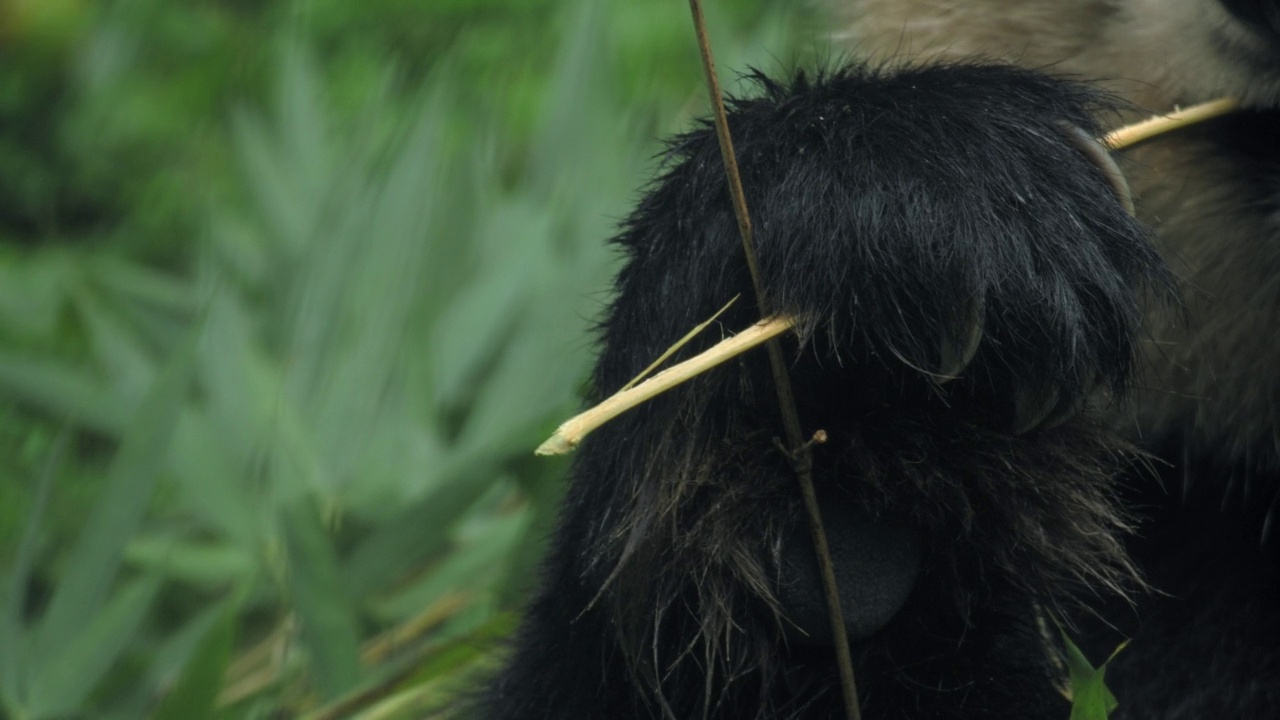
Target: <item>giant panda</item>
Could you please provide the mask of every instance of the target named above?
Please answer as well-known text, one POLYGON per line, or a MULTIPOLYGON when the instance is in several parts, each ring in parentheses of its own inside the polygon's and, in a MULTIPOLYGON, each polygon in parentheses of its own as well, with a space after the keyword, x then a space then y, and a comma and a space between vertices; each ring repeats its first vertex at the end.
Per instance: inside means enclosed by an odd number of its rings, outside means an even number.
MULTIPOLYGON (((1280 4, 1265 0, 831 0, 835 34, 857 59, 846 66, 755 81, 755 91, 730 102, 729 119, 754 228, 762 283, 773 309, 798 319, 783 347, 802 424, 828 439, 813 449, 813 476, 830 543, 856 672, 861 718, 1064 718, 1071 714, 1058 623, 1097 661, 1129 638, 1106 672, 1120 718, 1280 718, 1280 340, 1280 4), (1153 141, 1120 157, 1133 205, 1084 138, 1134 118, 1225 95, 1240 99, 1242 112, 1153 141)), ((811 720, 845 717, 829 624, 766 358, 749 353, 623 415, 588 437, 579 450, 541 581, 506 661, 471 711, 492 720, 617 718, 811 720)), ((626 258, 601 324, 591 403, 611 394, 736 295, 740 300, 676 354, 686 358, 758 319, 714 131, 705 123, 670 142, 662 170, 614 239, 626 258)))

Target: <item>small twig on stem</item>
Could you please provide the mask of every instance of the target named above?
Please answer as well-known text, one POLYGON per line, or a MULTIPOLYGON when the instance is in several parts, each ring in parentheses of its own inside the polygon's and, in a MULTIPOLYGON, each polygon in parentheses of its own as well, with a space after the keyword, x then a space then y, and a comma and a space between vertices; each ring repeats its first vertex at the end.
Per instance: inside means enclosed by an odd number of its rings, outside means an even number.
POLYGON ((711 317, 696 326, 670 347, 635 377, 623 386, 620 391, 626 391, 641 382, 677 352, 685 345, 709 326, 733 305, 741 295, 735 295, 711 317))
MULTIPOLYGON (((791 456, 810 524, 811 534, 820 567, 834 640, 842 692, 848 720, 859 720, 860 712, 851 656, 832 561, 812 479, 812 449, 803 436, 792 389, 779 341, 774 337, 765 342, 791 456)), ((771 313, 757 264, 751 224, 708 37, 700 0, 689 0, 714 115, 714 122, 747 264, 752 280, 761 317, 770 317, 771 313)))

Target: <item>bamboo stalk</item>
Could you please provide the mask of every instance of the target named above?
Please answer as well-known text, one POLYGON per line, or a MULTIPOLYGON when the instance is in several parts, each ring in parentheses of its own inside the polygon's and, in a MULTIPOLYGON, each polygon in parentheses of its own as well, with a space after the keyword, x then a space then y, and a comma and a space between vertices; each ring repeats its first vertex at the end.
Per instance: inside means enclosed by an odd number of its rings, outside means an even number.
MULTIPOLYGON (((837 667, 847 720, 860 720, 860 709, 847 633, 845 627, 833 565, 812 478, 812 445, 825 439, 825 433, 819 429, 812 442, 806 442, 802 432, 792 387, 779 341, 775 336, 765 342, 787 440, 787 450, 793 465, 805 507, 823 584, 836 653, 837 667)), ((769 318, 772 314, 758 267, 750 219, 711 50, 700 0, 689 0, 712 107, 715 126, 745 257, 751 276, 761 317, 769 318)))

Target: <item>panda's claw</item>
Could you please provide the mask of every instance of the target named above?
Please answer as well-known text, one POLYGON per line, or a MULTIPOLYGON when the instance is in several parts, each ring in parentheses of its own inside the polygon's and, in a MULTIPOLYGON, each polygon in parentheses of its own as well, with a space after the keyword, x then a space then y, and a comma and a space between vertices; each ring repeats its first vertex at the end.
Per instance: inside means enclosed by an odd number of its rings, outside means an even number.
POLYGON ((1011 431, 1017 435, 1026 434, 1043 426, 1053 427, 1050 423, 1059 424, 1069 416, 1073 400, 1062 395, 1057 386, 1051 384, 1037 387, 1021 385, 1014 391, 1014 417, 1011 431))
POLYGON ((959 328, 960 332, 950 333, 944 336, 940 348, 940 366, 937 374, 933 376, 934 382, 940 386, 958 378, 969 365, 975 356, 984 335, 985 321, 985 301, 979 296, 973 296, 967 304, 963 326, 959 328))

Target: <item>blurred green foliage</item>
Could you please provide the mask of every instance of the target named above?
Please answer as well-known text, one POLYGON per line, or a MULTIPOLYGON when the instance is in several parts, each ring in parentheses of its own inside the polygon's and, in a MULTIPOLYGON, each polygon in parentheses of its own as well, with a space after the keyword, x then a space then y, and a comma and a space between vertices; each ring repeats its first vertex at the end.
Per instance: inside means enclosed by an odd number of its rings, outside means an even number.
MULTIPOLYGON (((529 453, 573 409, 592 354, 588 326, 601 306, 614 258, 604 242, 652 168, 657 136, 682 128, 702 106, 700 72, 685 2, 604 3, 533 0, 320 0, 263 3, 240 0, 0 0, 0 718, 419 717, 489 664, 531 581, 567 466, 529 453)), ((707 5, 721 70, 792 65, 801 52, 795 7, 763 0, 721 0, 707 5)))

